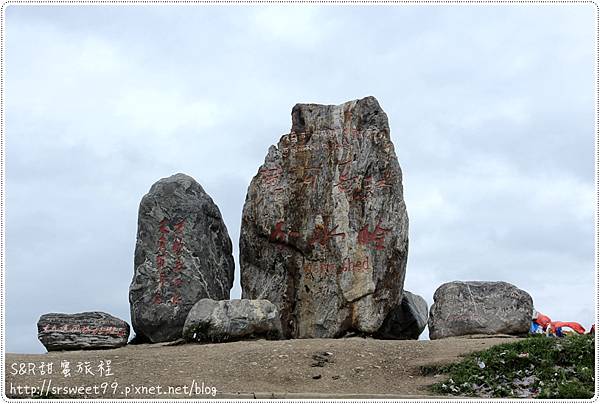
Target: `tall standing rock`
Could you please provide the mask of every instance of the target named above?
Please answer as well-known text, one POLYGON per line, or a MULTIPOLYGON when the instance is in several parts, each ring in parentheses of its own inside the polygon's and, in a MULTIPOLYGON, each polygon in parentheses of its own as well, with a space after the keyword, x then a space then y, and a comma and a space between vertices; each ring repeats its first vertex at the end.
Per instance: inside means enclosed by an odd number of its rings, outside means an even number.
POLYGON ((194 179, 184 174, 177 174, 157 181, 142 199, 139 208, 137 241, 135 251, 134 274, 129 293, 132 325, 136 333, 136 338, 157 342, 173 340, 181 337, 187 314, 196 302, 203 298, 209 298, 217 300, 228 299, 234 276, 234 263, 232 253, 232 244, 218 208, 210 197, 194 179))
POLYGON ((403 198, 402 175, 390 136, 387 117, 374 96, 337 105, 298 104, 292 109, 292 132, 281 137, 277 146, 271 146, 263 164, 249 186, 243 211, 240 246, 242 297, 250 299, 267 299, 279 307, 283 330, 286 337, 338 337, 348 332, 373 333, 377 331, 391 308, 401 302, 408 248, 408 218, 403 198))

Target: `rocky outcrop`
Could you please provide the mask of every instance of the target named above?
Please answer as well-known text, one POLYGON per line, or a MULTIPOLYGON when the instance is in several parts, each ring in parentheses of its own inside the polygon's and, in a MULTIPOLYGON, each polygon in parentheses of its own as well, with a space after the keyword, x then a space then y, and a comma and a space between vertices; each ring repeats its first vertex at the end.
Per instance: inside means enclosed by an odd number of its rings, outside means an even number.
POLYGON ((428 314, 428 306, 426 301, 421 297, 405 290, 400 304, 392 309, 386 318, 382 326, 376 335, 377 338, 386 339, 398 339, 402 340, 411 339, 418 339, 423 330, 427 326, 428 314))
POLYGON ((208 342, 220 342, 259 338, 276 339, 281 338, 281 325, 277 308, 267 300, 253 300, 241 299, 216 301, 211 299, 202 299, 194 305, 187 317, 183 330, 184 338, 189 341, 208 342))
POLYGON ((137 240, 135 252, 134 274, 129 293, 132 323, 137 338, 154 342, 170 341, 180 338, 187 314, 196 302, 203 298, 228 299, 234 276, 234 264, 230 238, 218 208, 210 197, 194 179, 184 174, 177 174, 156 182, 141 200, 139 210, 137 240))
POLYGON ((429 335, 431 340, 455 336, 478 334, 501 334, 524 335, 529 332, 533 307, 533 301, 529 294, 513 285, 505 282, 463 282, 457 281, 444 284, 437 289, 434 295, 434 302, 430 310, 429 323, 429 335))
POLYGON ((38 338, 48 351, 102 349, 117 348, 127 344, 130 331, 129 325, 124 321, 104 312, 85 312, 76 314, 50 313, 42 315, 37 323, 38 333, 38 338))
POLYGON ((403 198, 402 175, 390 136, 387 117, 375 98, 368 97, 338 105, 297 104, 292 111, 292 125, 290 133, 282 136, 277 145, 270 148, 264 162, 250 184, 243 210, 240 244, 242 298, 270 300, 279 308, 285 337, 337 337, 349 332, 368 334, 376 332, 390 311, 401 300, 408 246, 408 218, 403 198))

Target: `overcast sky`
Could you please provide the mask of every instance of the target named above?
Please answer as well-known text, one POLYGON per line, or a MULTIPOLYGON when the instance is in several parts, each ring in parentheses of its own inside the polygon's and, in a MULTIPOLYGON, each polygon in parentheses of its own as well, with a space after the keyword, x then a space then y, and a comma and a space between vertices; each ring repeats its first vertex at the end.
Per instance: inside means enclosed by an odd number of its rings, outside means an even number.
POLYGON ((594 9, 594 4, 465 6, 118 6, 9 6, 6 12, 6 134, 6 351, 11 352, 45 352, 37 337, 36 321, 43 312, 105 311, 129 321, 128 288, 132 278, 138 202, 156 180, 181 171, 197 179, 220 207, 234 246, 236 277, 231 297, 240 297, 238 252, 241 212, 246 190, 268 150, 291 126, 290 111, 296 102, 336 104, 373 94, 389 117, 392 139, 403 171, 405 198, 410 221, 410 243, 405 288, 432 302, 433 291, 442 283, 454 280, 506 280, 531 293, 536 308, 556 320, 578 321, 589 329, 595 314, 594 229, 594 9))

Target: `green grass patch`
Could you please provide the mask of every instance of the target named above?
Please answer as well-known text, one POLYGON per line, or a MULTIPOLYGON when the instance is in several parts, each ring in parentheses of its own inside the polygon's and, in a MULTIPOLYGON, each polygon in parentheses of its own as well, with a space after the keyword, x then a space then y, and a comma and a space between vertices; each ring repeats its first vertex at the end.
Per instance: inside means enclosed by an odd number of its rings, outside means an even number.
POLYGON ((537 398, 585 399, 594 397, 595 341, 592 335, 571 335, 561 338, 554 338, 537 335, 517 342, 498 345, 484 351, 468 355, 461 362, 438 367, 434 370, 429 366, 426 373, 446 374, 449 379, 431 386, 432 391, 439 394, 479 397, 503 397, 516 398, 520 397, 537 398))

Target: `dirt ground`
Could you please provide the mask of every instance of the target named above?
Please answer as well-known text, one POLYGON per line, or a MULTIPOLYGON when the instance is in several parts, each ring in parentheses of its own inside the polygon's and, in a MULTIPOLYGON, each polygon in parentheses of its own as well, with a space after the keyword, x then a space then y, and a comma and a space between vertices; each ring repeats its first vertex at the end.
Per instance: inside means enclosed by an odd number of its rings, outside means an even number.
POLYGON ((337 339, 312 339, 273 341, 262 340, 200 345, 196 344, 168 345, 163 344, 133 345, 111 350, 56 352, 44 354, 5 354, 6 372, 5 393, 9 398, 30 397, 33 389, 49 391, 52 398, 193 398, 417 398, 431 395, 425 387, 440 380, 439 376, 422 376, 420 366, 453 362, 469 352, 482 350, 496 344, 515 341, 506 337, 485 337, 481 336, 430 341, 398 341, 357 338, 337 339), (70 376, 64 376, 61 362, 69 362, 70 376), (52 363, 52 374, 48 372, 48 363, 52 363), (111 361, 108 376, 106 362, 111 361))

